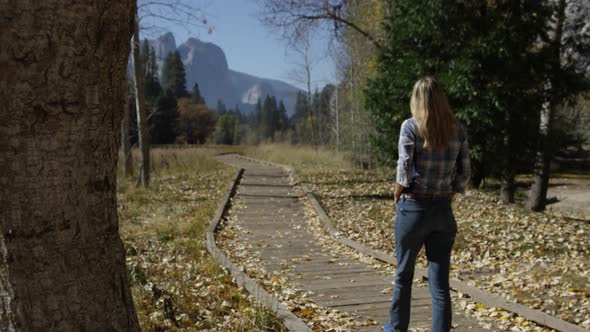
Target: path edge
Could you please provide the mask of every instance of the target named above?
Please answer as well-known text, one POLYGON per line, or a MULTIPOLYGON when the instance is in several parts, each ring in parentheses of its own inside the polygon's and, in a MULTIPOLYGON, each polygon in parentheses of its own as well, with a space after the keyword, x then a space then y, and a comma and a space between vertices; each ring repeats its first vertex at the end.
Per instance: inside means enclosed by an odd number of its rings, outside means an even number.
POLYGON ((221 266, 228 270, 239 287, 243 287, 254 297, 256 301, 275 313, 289 331, 298 332, 310 332, 312 331, 306 323, 296 316, 283 304, 276 298, 268 293, 265 289, 244 273, 242 269, 228 258, 217 246, 215 240, 215 233, 219 227, 221 221, 230 206, 230 199, 235 193, 237 186, 241 179, 244 169, 240 168, 236 173, 226 191, 218 207, 205 232, 206 240, 206 247, 209 252, 217 261, 221 266))
MULTIPOLYGON (((514 302, 511 302, 497 295, 491 294, 457 279, 451 279, 450 284, 452 288, 459 291, 464 294, 468 295, 471 299, 488 307, 493 307, 500 308, 519 315, 526 319, 555 330, 563 332, 590 332, 586 329, 540 311, 514 302)), ((372 249, 359 242, 350 239, 339 232, 331 219, 327 214, 311 190, 299 178, 293 167, 286 165, 239 155, 241 157, 256 162, 282 168, 287 171, 294 181, 294 185, 300 185, 317 212, 327 232, 339 242, 357 250, 361 253, 392 265, 396 266, 396 258, 383 252, 372 249)), ((416 266, 414 274, 420 277, 427 278, 428 274, 426 269, 416 266)))

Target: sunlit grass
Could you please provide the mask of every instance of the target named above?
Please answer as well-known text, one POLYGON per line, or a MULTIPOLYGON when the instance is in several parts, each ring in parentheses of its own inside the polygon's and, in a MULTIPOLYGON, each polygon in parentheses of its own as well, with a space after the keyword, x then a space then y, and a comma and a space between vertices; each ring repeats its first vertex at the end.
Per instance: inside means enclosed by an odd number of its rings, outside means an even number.
POLYGON ((351 164, 347 159, 345 154, 339 153, 332 149, 320 147, 316 149, 309 146, 303 146, 284 144, 263 144, 258 146, 248 147, 243 152, 252 157, 289 165, 299 169, 313 167, 328 168, 349 168, 351 164))

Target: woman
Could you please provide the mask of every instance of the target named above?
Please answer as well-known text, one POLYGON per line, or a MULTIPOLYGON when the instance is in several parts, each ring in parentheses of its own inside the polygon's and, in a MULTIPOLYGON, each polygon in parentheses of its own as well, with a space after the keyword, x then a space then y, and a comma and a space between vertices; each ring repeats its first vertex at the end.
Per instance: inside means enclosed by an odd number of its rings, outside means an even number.
POLYGON ((451 305, 449 281, 450 256, 457 229, 451 206, 451 202, 456 193, 463 193, 470 174, 470 166, 466 133, 458 123, 449 105, 440 83, 432 77, 426 77, 417 81, 413 89, 410 104, 412 118, 405 120, 401 126, 396 184, 394 196, 397 207, 395 227, 395 240, 397 263, 394 291, 390 313, 392 322, 385 325, 385 331, 407 331, 410 318, 411 290, 416 257, 420 249, 424 244, 428 263, 428 274, 429 286, 432 297, 432 332, 450 331, 451 325, 451 305))

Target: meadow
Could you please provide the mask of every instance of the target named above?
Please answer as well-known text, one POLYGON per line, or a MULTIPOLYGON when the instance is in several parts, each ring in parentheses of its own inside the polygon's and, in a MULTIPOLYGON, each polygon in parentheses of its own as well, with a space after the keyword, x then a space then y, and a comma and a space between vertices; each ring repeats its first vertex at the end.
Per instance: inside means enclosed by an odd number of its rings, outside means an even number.
POLYGON ((236 170, 212 159, 213 154, 236 151, 231 148, 157 148, 152 150, 152 180, 149 187, 137 187, 133 178, 124 178, 120 173, 117 188, 118 210, 121 235, 125 245, 128 271, 134 301, 143 331, 284 331, 280 321, 270 312, 251 301, 248 294, 233 283, 231 278, 206 251, 204 232, 236 170))

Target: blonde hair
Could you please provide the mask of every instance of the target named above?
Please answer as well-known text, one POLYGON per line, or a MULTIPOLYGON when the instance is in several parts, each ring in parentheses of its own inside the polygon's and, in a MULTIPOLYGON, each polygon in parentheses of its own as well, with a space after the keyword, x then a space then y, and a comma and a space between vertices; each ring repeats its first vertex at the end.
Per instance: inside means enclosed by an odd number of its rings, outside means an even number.
POLYGON ((427 149, 433 149, 446 148, 450 140, 456 133, 456 119, 450 107, 441 85, 434 77, 424 77, 416 82, 413 88, 410 104, 411 112, 413 116, 417 121, 419 134, 424 140, 423 148, 427 149))

